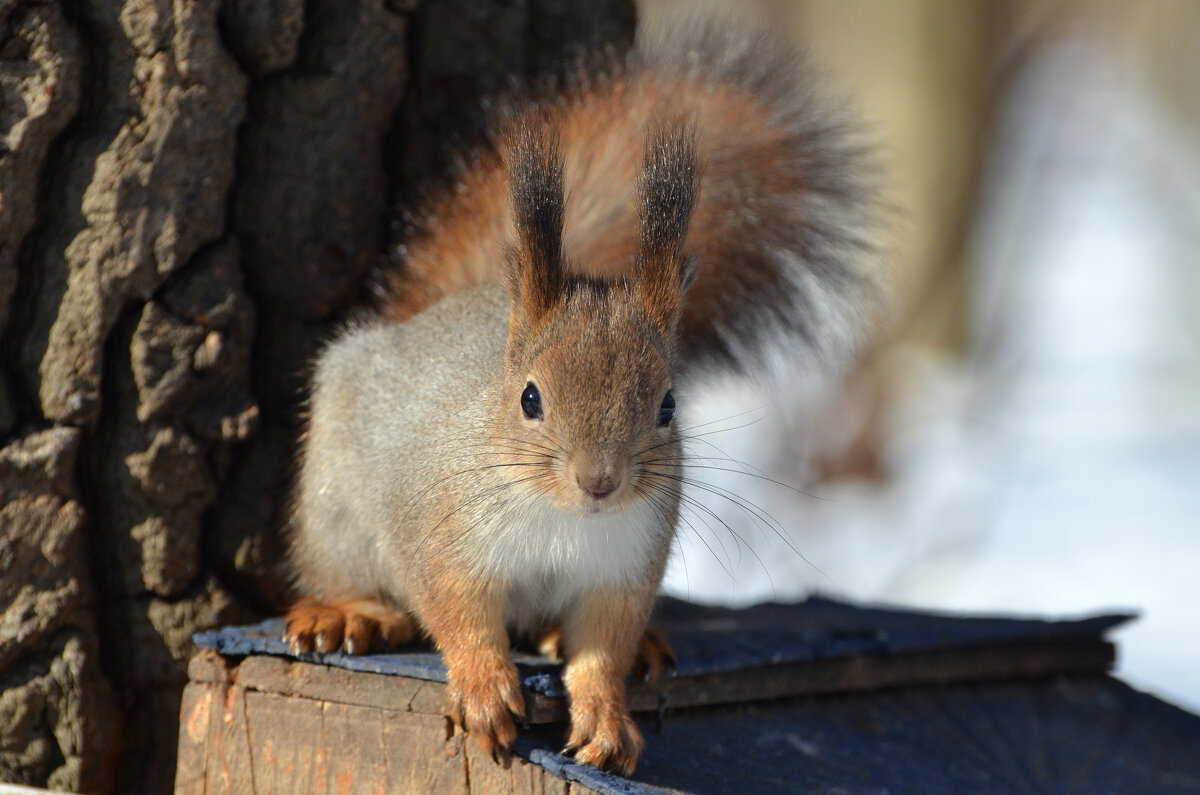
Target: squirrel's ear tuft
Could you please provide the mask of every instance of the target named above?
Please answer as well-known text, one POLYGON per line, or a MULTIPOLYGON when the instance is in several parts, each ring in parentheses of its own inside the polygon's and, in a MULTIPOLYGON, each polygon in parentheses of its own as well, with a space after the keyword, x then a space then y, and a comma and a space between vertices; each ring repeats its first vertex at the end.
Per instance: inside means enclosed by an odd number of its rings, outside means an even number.
POLYGON ((517 237, 516 245, 508 254, 508 285, 513 301, 527 311, 539 313, 549 308, 562 292, 564 279, 562 257, 562 240, 564 209, 563 163, 557 142, 536 119, 526 119, 518 128, 510 143, 508 157, 510 191, 517 237))
POLYGON ((651 313, 673 324, 678 317, 682 296, 694 277, 694 257, 684 257, 684 246, 691 218, 699 195, 701 178, 694 124, 680 120, 658 123, 648 136, 638 190, 640 225, 640 238, 636 266, 636 276, 639 292, 651 313))

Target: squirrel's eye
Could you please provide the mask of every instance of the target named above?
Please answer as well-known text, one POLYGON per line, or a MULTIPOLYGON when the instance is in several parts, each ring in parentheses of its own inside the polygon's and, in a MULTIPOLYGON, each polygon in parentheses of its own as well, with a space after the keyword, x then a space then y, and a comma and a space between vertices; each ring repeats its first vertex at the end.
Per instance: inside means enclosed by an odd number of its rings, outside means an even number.
POLYGON ((665 395, 660 406, 658 413, 658 426, 663 427, 667 426, 670 422, 674 415, 676 404, 671 392, 669 390, 665 395))
POLYGON ((543 411, 541 397, 539 390, 533 382, 528 382, 524 391, 521 396, 521 405, 524 413, 528 418, 538 420, 543 419, 543 411))

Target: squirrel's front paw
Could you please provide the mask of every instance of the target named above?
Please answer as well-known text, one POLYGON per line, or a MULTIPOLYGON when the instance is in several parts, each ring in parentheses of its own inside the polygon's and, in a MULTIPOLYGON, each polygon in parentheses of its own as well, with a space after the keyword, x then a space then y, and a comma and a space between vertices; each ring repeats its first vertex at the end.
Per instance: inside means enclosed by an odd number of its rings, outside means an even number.
POLYGON ((474 738, 483 750, 495 758, 499 752, 507 752, 516 737, 516 729, 510 713, 521 717, 524 713, 524 701, 519 685, 515 668, 506 655, 503 659, 487 658, 473 660, 466 666, 450 671, 448 691, 451 719, 474 738))
POLYGON ((644 741, 625 704, 621 701, 598 699, 573 702, 570 710, 571 729, 565 751, 574 751, 575 759, 601 768, 616 768, 626 775, 632 773, 644 745, 644 741))
POLYGON ((294 653, 345 651, 350 654, 366 654, 374 649, 387 650, 410 642, 415 638, 417 630, 415 621, 406 613, 400 612, 372 600, 355 600, 332 604, 327 604, 311 598, 300 599, 290 610, 286 618, 283 640, 294 653))

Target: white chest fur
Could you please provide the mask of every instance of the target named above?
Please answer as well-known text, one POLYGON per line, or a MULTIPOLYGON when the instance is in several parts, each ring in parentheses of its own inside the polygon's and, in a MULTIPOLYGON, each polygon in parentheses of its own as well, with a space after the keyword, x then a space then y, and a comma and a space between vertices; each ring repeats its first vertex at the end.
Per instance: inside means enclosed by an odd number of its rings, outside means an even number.
POLYGON ((540 619, 557 619, 567 605, 583 593, 600 585, 642 582, 672 531, 649 504, 637 503, 618 513, 583 517, 561 511, 542 499, 527 503, 504 508, 474 530, 481 554, 476 564, 481 574, 510 584, 507 618, 516 627, 531 627, 540 619))

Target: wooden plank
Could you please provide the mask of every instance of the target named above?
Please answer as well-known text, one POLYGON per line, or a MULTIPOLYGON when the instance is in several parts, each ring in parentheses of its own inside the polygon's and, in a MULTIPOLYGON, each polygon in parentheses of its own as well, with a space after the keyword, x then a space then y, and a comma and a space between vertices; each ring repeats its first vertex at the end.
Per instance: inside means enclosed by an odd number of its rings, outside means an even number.
POLYGON ((186 686, 182 697, 175 783, 175 794, 180 795, 202 795, 205 791, 205 774, 209 741, 209 728, 215 700, 215 688, 206 683, 192 682, 186 686))
POLYGON ((182 706, 178 749, 180 762, 176 771, 176 793, 230 793, 252 791, 253 774, 246 728, 242 689, 235 686, 198 682, 187 685, 182 706))
POLYGON ((189 680, 193 682, 204 682, 218 684, 228 684, 232 681, 225 657, 212 649, 199 649, 189 662, 188 671, 189 680))
POLYGON ((386 792, 433 793, 451 795, 465 795, 468 791, 466 766, 462 735, 451 730, 448 719, 439 716, 383 710, 378 712, 378 746, 382 751, 386 764, 386 792))
POLYGON ((420 685, 414 694, 409 705, 409 709, 418 713, 443 716, 447 714, 447 708, 445 690, 445 685, 434 682, 420 681, 420 685))
POLYGON ((536 764, 515 755, 495 761, 468 739, 466 740, 469 790, 473 795, 562 795, 568 795, 570 783, 536 764))
MULTIPOLYGON (((202 651, 192 660, 181 720, 178 792, 422 792, 581 795, 588 792, 625 792, 626 782, 544 753, 561 741, 558 728, 522 733, 521 752, 546 764, 545 769, 518 756, 499 766, 445 720, 445 685, 426 677, 441 663, 430 653, 414 654, 420 666, 397 655, 358 659, 367 669, 348 670, 341 656, 301 660, 252 653, 244 658, 202 651), (417 666, 420 677, 396 674, 417 666)), ((812 600, 801 606, 765 605, 739 612, 690 607, 675 628, 683 675, 630 687, 631 708, 642 713, 671 709, 665 730, 673 739, 658 764, 648 750, 643 770, 650 773, 680 751, 683 734, 707 744, 722 728, 701 728, 700 715, 764 714, 791 697, 886 690, 881 699, 932 683, 976 683, 1107 672, 1115 651, 1102 635, 1119 616, 1060 623, 1002 619, 967 619, 856 608, 812 600), (713 711, 683 708, 740 704, 713 711)), ((528 724, 566 721, 562 684, 554 666, 522 657, 528 724)), ((842 746, 817 742, 833 717, 821 717, 805 734, 786 722, 762 742, 786 755, 842 746)), ((224 643, 277 642, 278 632, 264 624, 257 640, 234 627, 223 631, 224 643)), ((763 786, 771 785, 781 767, 773 761, 757 772, 763 786)), ((721 771, 730 787, 744 773, 727 765, 721 771)), ((839 750, 836 767, 853 762, 839 750)), ((808 776, 812 768, 801 766, 792 775, 808 776)), ((673 785, 676 779, 652 780, 643 782, 673 785)), ((750 720, 738 731, 744 734, 757 724, 750 720)))
POLYGON ((354 706, 321 702, 321 749, 325 751, 323 791, 340 795, 370 795, 378 790, 380 784, 388 781, 388 752, 381 744, 380 716, 378 711, 354 706))
POLYGON ((244 658, 232 674, 241 685, 261 692, 302 697, 322 701, 404 711, 419 711, 431 714, 442 714, 441 702, 444 684, 381 674, 356 672, 330 666, 261 655, 244 658), (431 709, 434 699, 421 692, 432 688, 438 705, 436 709, 431 709))
MULTIPOLYGON (((1051 622, 1031 619, 963 617, 855 606, 816 598, 796 605, 766 604, 740 610, 705 607, 665 599, 660 602, 658 619, 676 648, 680 660, 679 675, 652 687, 634 685, 630 699, 637 711, 655 711, 664 697, 673 708, 812 693, 851 692, 939 681, 966 681, 1108 670, 1112 650, 1102 634, 1128 618, 1124 616, 1099 616, 1083 620, 1051 622)), ((427 650, 357 658, 334 654, 298 662, 257 652, 287 653, 279 638, 278 620, 249 627, 229 627, 199 639, 228 652, 250 653, 234 675, 220 666, 219 657, 197 655, 193 680, 219 682, 235 675, 242 686, 317 699, 440 714, 445 710, 440 657, 427 650)), ((547 661, 517 655, 525 686, 527 723, 536 724, 565 720, 563 688, 556 668, 547 661)))
POLYGON ((180 793, 335 793, 418 792, 466 794, 466 770, 462 752, 462 737, 448 737, 447 720, 439 716, 327 702, 204 683, 190 683, 186 689, 180 736, 182 767, 177 769, 176 791, 180 793))
POLYGON ((468 790, 460 738, 447 737, 446 721, 440 717, 322 702, 322 746, 327 752, 325 791, 339 795, 367 795, 384 792, 442 793, 464 795, 468 790))
MULTIPOLYGON (((1102 640, 1104 634, 1132 617, 1125 615, 1106 615, 1074 620, 1050 621, 1026 618, 965 616, 852 605, 818 598, 795 604, 763 604, 739 610, 692 605, 663 597, 658 606, 656 621, 676 650, 680 676, 695 676, 835 659, 847 659, 986 648, 1001 650, 1029 644, 1102 640)), ((301 655, 302 660, 350 670, 444 683, 446 670, 439 655, 428 647, 417 646, 391 654, 359 656, 338 653, 301 655)), ((281 639, 282 619, 272 619, 253 626, 228 627, 194 636, 197 644, 236 658, 264 654, 294 657, 281 639)), ((555 696, 562 692, 554 664, 545 658, 513 653, 528 691, 555 696)))
POLYGON ((671 708, 746 702, 805 695, 864 692, 887 688, 968 682, 1001 681, 1057 674, 1102 673, 1108 671, 1116 655, 1112 643, 1096 641, 1020 647, 978 648, 877 657, 866 656, 831 660, 821 660, 795 665, 684 678, 664 679, 660 683, 635 685, 630 691, 630 708, 636 712, 654 712, 663 704, 671 708))
MULTIPOLYGON (((998 680, 1049 675, 1105 672, 1110 668, 1115 656, 1113 644, 1098 639, 983 647, 882 656, 847 657, 689 677, 669 677, 652 684, 634 683, 630 685, 630 707, 637 712, 655 712, 663 705, 673 709, 822 693, 855 692, 924 684, 998 680)), ((231 674, 242 686, 262 692, 433 715, 444 715, 444 684, 381 674, 346 671, 325 665, 258 655, 246 658, 231 674)), ((526 691, 527 724, 559 723, 567 719, 566 700, 526 691)), ((204 671, 219 670, 207 662, 204 671)))
POLYGON ((569 782, 559 778, 543 768, 527 760, 515 757, 511 768, 512 788, 513 795, 568 795, 569 787, 569 782))
POLYGON ((227 794, 245 791, 247 783, 254 786, 254 772, 245 701, 245 689, 233 685, 218 685, 216 689, 216 714, 211 722, 213 743, 210 747, 210 760, 208 765, 206 791, 227 794))
POLYGON ((322 702, 269 694, 249 690, 244 693, 245 713, 252 770, 252 791, 258 793, 325 793, 328 757, 322 734, 322 702))
MULTIPOLYGON (((985 647, 884 656, 864 656, 832 659, 690 677, 666 677, 654 683, 631 683, 629 690, 630 709, 635 712, 656 712, 663 706, 673 709, 774 699, 782 697, 834 693, 866 692, 885 688, 942 683, 996 681, 1061 674, 1107 673, 1116 657, 1113 643, 1097 640, 985 647)), ((567 718, 566 700, 527 693, 527 702, 531 702, 529 724, 564 722, 567 718)))
MULTIPOLYGON (((762 795, 802 792, 1200 792, 1200 716, 1185 713, 1102 674, 891 689, 876 692, 819 696, 672 712, 658 732, 642 723, 647 746, 627 793, 647 793, 642 784, 694 792, 751 792, 762 795)), ((586 768, 582 780, 604 791, 586 768)))
POLYGON ((507 795, 513 792, 511 769, 516 762, 512 757, 504 758, 494 762, 489 754, 483 752, 477 743, 465 736, 464 742, 466 753, 468 791, 476 795, 492 794, 507 795))

